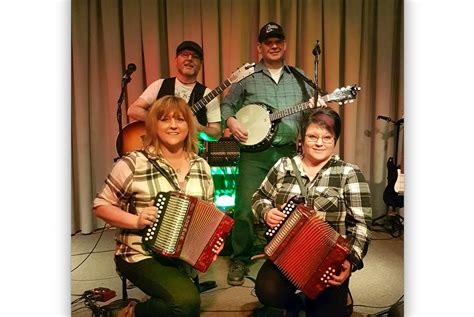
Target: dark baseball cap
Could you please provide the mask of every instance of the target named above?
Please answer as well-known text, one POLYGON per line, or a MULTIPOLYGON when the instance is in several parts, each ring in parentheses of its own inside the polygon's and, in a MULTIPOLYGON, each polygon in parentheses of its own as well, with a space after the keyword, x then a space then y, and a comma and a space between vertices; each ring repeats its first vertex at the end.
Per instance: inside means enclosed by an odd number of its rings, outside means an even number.
POLYGON ((203 51, 200 45, 195 42, 191 41, 184 41, 180 44, 179 44, 176 50, 176 55, 178 55, 181 51, 186 50, 190 50, 194 52, 199 56, 202 61, 203 59, 203 51))
POLYGON ((261 43, 267 39, 273 37, 275 37, 283 40, 285 37, 283 30, 283 29, 279 24, 272 22, 270 22, 266 24, 260 29, 260 31, 258 39, 260 43, 261 43))

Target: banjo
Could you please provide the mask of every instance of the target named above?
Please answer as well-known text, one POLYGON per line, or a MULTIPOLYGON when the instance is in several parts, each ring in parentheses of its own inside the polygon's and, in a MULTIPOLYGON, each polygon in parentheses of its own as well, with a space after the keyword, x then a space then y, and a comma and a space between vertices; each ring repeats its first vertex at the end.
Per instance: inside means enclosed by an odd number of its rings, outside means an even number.
MULTIPOLYGON (((244 142, 237 141, 241 149, 252 152, 259 151, 269 146, 277 131, 277 124, 278 120, 301 111, 314 107, 309 101, 286 108, 279 111, 273 112, 271 107, 263 103, 250 104, 246 105, 237 112, 235 116, 239 122, 248 132, 248 139, 244 142)), ((357 92, 362 89, 356 85, 338 88, 331 93, 321 97, 326 102, 337 102, 341 105, 352 101, 356 98, 357 92)))

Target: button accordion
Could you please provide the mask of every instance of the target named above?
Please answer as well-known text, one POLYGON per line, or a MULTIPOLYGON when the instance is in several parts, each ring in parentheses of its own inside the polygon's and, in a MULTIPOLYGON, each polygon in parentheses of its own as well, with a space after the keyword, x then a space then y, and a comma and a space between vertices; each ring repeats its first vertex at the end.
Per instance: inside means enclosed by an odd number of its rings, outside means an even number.
POLYGON ((348 241, 337 232, 327 223, 320 219, 313 210, 306 207, 303 203, 297 204, 293 202, 284 206, 289 208, 285 221, 281 223, 278 230, 271 232, 272 237, 269 243, 265 246, 264 251, 268 257, 292 283, 308 297, 314 299, 325 289, 331 276, 339 273, 342 264, 350 252, 348 241))
POLYGON ((228 216, 211 204, 192 196, 175 191, 158 193, 155 199, 155 205, 158 209, 157 215, 157 219, 152 226, 148 227, 142 237, 142 241, 145 247, 156 253, 166 256, 181 259, 188 263, 201 272, 205 272, 211 263, 219 248, 224 242, 225 237, 229 234, 234 222, 232 218, 228 216))

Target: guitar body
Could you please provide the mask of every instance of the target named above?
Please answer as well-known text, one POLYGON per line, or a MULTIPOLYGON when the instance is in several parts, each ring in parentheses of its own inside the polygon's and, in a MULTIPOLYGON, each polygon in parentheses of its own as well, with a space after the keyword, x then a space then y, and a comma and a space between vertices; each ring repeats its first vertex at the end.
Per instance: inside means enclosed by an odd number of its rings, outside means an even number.
POLYGON ((144 141, 146 133, 145 123, 141 121, 135 121, 130 123, 123 127, 122 132, 118 136, 116 142, 116 147, 117 153, 121 156, 129 152, 136 150, 142 149, 144 145, 144 141), (123 139, 123 144, 121 147, 120 145, 123 139))
POLYGON ((404 174, 402 173, 400 168, 398 168, 397 170, 397 174, 398 173, 396 182, 394 186, 394 190, 400 195, 404 195, 404 174))
POLYGON ((384 191, 383 196, 384 201, 387 206, 398 208, 402 208, 404 205, 404 196, 398 194, 395 190, 395 184, 397 180, 399 172, 398 172, 400 167, 394 163, 394 158, 390 157, 387 162, 387 185, 384 191))
POLYGON ((248 139, 244 142, 238 142, 241 149, 245 149, 247 151, 261 151, 270 145, 272 140, 276 133, 277 129, 277 125, 270 120, 271 108, 262 103, 258 104, 250 104, 245 106, 238 111, 235 116, 240 123, 248 132, 248 139))

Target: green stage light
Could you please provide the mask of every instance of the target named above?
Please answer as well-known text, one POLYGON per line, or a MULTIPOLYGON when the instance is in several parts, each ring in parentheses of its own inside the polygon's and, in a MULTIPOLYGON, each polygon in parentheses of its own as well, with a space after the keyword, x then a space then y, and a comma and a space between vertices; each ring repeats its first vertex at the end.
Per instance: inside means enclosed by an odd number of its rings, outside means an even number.
POLYGON ((202 131, 198 132, 198 138, 205 141, 210 142, 214 142, 218 141, 217 139, 209 135, 202 131))
POLYGON ((226 210, 235 206, 235 189, 233 193, 229 195, 229 194, 216 195, 216 207, 222 210, 226 210))
POLYGON ((225 166, 223 167, 211 167, 211 174, 213 178, 215 190, 214 191, 215 202, 217 207, 222 210, 227 210, 233 208, 235 205, 236 183, 236 177, 238 174, 238 168, 234 166, 225 166))

